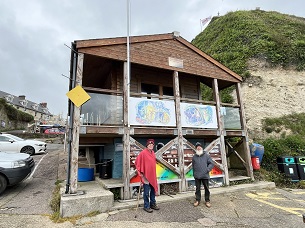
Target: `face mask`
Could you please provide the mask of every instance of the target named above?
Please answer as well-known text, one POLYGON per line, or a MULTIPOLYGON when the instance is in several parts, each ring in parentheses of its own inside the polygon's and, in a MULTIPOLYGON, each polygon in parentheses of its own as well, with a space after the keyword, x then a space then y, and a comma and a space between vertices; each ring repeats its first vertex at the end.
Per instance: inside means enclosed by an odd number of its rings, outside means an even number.
POLYGON ((197 149, 196 152, 197 155, 199 156, 203 154, 203 149, 197 149))

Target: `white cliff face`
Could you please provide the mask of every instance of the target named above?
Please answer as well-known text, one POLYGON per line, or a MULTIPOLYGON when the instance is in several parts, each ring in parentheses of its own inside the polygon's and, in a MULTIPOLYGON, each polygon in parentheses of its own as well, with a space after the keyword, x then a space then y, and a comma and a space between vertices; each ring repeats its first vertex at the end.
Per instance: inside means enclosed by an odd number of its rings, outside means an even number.
POLYGON ((250 72, 252 76, 244 81, 241 86, 241 91, 245 112, 248 131, 250 138, 261 138, 267 135, 262 131, 262 124, 261 120, 267 117, 280 117, 288 114, 305 112, 305 72, 300 72, 293 70, 273 69, 262 66, 258 64, 256 67, 252 67, 250 72))

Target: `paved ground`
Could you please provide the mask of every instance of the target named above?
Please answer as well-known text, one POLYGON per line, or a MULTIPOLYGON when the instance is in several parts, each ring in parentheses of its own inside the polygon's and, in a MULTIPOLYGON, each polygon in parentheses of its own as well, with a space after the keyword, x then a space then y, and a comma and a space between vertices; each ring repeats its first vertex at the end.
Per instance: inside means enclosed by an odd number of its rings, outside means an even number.
POLYGON ((173 227, 177 228, 182 227, 248 227, 283 227, 287 228, 304 227, 305 225, 302 218, 302 213, 305 213, 304 203, 304 191, 290 191, 274 189, 275 190, 262 190, 212 195, 212 208, 207 208, 203 205, 196 207, 192 207, 193 200, 189 199, 182 199, 178 201, 168 202, 159 204, 161 209, 150 214, 145 212, 141 207, 137 212, 134 208, 130 209, 114 211, 109 213, 104 213, 91 217, 85 217, 77 220, 74 224, 70 222, 55 224, 48 217, 41 215, 27 215, 23 214, 15 215, 0 214, 0 227, 87 227, 114 227, 118 228, 123 227, 163 227, 173 227))
MULTIPOLYGON (((129 209, 115 210, 108 213, 102 213, 92 217, 86 217, 75 220, 70 220, 64 223, 53 223, 49 218, 52 212, 49 207, 49 201, 51 197, 51 193, 54 187, 54 183, 60 174, 65 179, 65 171, 58 172, 58 166, 62 170, 64 165, 63 157, 59 155, 63 150, 54 150, 45 155, 38 155, 35 159, 40 163, 32 178, 3 196, 0 197, 0 228, 8 227, 12 228, 17 227, 42 227, 46 228, 51 227, 113 227, 117 228, 124 227, 173 227, 177 228, 182 227, 282 227, 288 228, 305 227, 302 216, 305 212, 305 190, 277 189, 273 189, 251 190, 251 188, 245 188, 244 191, 228 191, 229 187, 224 191, 219 191, 220 188, 212 190, 211 200, 212 204, 212 208, 206 208, 203 204, 195 208, 192 204, 194 199, 191 197, 182 198, 178 200, 171 200, 162 202, 159 200, 160 211, 155 211, 151 214, 147 213, 140 206, 136 212, 135 206, 129 207, 129 209)), ((230 189, 237 189, 235 186, 230 189)))

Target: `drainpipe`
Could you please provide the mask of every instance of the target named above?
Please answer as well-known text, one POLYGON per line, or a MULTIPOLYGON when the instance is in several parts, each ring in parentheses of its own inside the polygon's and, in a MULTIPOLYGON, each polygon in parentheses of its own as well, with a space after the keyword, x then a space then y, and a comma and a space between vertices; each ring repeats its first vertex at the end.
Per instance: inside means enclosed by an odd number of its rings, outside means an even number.
MULTIPOLYGON (((70 99, 68 99, 69 109, 68 111, 69 115, 69 121, 68 140, 68 159, 67 163, 68 167, 67 176, 66 189, 65 194, 67 194, 69 193, 70 183, 71 163, 71 150, 72 136, 73 122, 74 106, 73 101, 72 103, 70 99)), ((70 70, 70 76, 69 91, 75 87, 76 73, 77 53, 75 50, 76 50, 76 45, 73 41, 71 44, 72 48, 71 49, 70 70)))

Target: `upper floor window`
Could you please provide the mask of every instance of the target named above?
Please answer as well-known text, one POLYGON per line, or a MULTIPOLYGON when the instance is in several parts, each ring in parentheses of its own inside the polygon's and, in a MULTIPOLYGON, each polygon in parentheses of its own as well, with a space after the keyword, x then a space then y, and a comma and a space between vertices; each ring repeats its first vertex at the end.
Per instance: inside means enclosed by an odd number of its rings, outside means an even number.
MULTIPOLYGON (((153 95, 157 95, 158 97, 159 93, 159 87, 158 85, 154 85, 143 83, 141 83, 141 93, 144 94, 153 95)), ((150 97, 148 97, 148 99, 153 99, 150 97)))
POLYGON ((170 87, 163 86, 163 96, 174 96, 173 89, 174 88, 170 87))
MULTIPOLYGON (((169 97, 173 97, 174 96, 173 89, 172 87, 163 86, 161 85, 155 85, 143 83, 141 83, 141 93, 144 94, 159 96, 169 97)), ((157 99, 159 98, 154 98, 148 97, 148 99, 157 99)))

